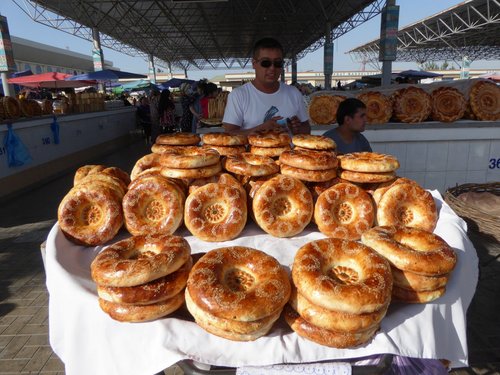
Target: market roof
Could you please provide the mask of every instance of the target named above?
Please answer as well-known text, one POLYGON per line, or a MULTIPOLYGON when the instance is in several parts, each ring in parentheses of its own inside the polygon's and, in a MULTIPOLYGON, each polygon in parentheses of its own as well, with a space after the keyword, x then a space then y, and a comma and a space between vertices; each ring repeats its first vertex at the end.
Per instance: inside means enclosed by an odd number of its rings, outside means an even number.
POLYGON ((270 1, 256 0, 123 0, 119 1, 101 0, 36 0, 30 1, 12 0, 36 21, 92 41, 92 27, 98 27, 102 46, 132 55, 155 56, 157 65, 187 69, 193 68, 227 69, 233 67, 244 68, 249 63, 252 46, 258 39, 268 36, 276 37, 283 45, 285 50, 285 58, 290 59, 295 56, 297 60, 323 46, 328 22, 332 28, 331 36, 333 40, 380 13, 386 0, 274 0, 270 1))
MULTIPOLYGON (((460 62, 464 56, 471 60, 500 60, 500 2, 496 0, 468 0, 434 15, 400 29, 397 34, 398 41, 396 61, 415 61, 421 63, 428 61, 454 60, 460 62)), ((374 63, 378 61, 380 38, 348 51, 359 61, 374 63)))

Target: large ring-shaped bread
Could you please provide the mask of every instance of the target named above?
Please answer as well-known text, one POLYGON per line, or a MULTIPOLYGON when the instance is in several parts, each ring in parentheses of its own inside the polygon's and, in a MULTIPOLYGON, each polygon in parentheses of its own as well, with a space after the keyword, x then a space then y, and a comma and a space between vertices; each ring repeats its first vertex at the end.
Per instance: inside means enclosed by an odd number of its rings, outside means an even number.
POLYGON ((105 248, 102 252, 98 254, 91 264, 91 277, 98 284, 119 287, 137 286, 165 276, 178 270, 190 257, 191 250, 188 242, 183 237, 168 235, 148 235, 144 236, 135 236, 118 242, 105 248))
POLYGON ((260 228, 266 232, 276 237, 290 237, 302 232, 309 223, 312 217, 313 211, 313 202, 311 193, 301 181, 291 177, 281 175, 277 175, 263 183, 261 187, 254 193, 252 204, 253 213, 256 221, 260 228))
POLYGON ((197 145, 201 139, 199 135, 192 133, 183 132, 185 133, 160 134, 156 139, 155 143, 166 145, 183 146, 197 145))
POLYGON ((375 187, 375 188, 372 193, 373 199, 377 206, 384 193, 393 186, 395 185, 404 184, 413 184, 418 185, 418 183, 413 180, 407 178, 401 177, 400 177, 388 182, 381 183, 375 187))
POLYGON ((123 322, 142 322, 151 321, 163 317, 172 313, 181 307, 184 302, 184 296, 182 292, 170 298, 153 304, 143 305, 139 305, 121 304, 112 302, 99 298, 99 304, 102 310, 108 314, 112 319, 123 322))
POLYGON ((435 276, 429 276, 421 275, 408 271, 404 271, 399 269, 395 267, 391 267, 393 276, 393 285, 403 289, 407 289, 415 291, 429 291, 439 289, 446 286, 449 278, 451 273, 435 276))
POLYGON ((338 162, 336 154, 330 151, 319 151, 292 150, 288 151, 282 152, 279 158, 280 162, 289 166, 309 170, 325 170, 337 168, 338 162))
POLYGON ((445 294, 446 288, 442 287, 434 290, 424 291, 418 291, 401 288, 394 285, 392 297, 394 301, 402 301, 406 303, 427 303, 435 300, 445 294))
POLYGON ((264 147, 278 147, 283 146, 290 145, 291 141, 290 137, 287 133, 274 130, 267 130, 265 131, 259 131, 248 135, 248 143, 253 146, 264 147))
POLYGON ((246 146, 220 146, 207 144, 203 144, 202 147, 204 149, 211 149, 215 150, 222 156, 230 156, 239 155, 245 152, 246 152, 246 146))
POLYGON ((223 162, 224 168, 228 171, 235 174, 249 176, 264 176, 273 174, 279 172, 279 167, 274 160, 268 157, 253 154, 248 152, 235 156, 228 156, 223 162))
POLYGON ((438 219, 438 213, 437 208, 431 193, 425 190, 416 184, 401 184, 393 186, 385 192, 378 203, 377 210, 377 224, 383 226, 404 226, 421 229, 432 232, 436 226, 438 219))
POLYGON ((331 138, 321 135, 301 134, 297 134, 292 137, 292 142, 295 146, 307 149, 316 150, 336 150, 336 143, 331 138))
POLYGON ((210 177, 215 175, 222 170, 221 163, 217 161, 217 163, 209 166, 198 168, 172 168, 162 167, 161 172, 163 176, 171 178, 186 179, 193 179, 210 177))
POLYGON ((281 164, 280 167, 281 174, 298 179, 302 181, 317 182, 322 182, 330 180, 337 176, 337 169, 335 168, 323 170, 308 170, 306 169, 293 167, 286 164, 281 164))
POLYGON ((336 118, 337 110, 339 105, 345 98, 344 96, 328 95, 316 95, 312 97, 308 107, 309 116, 312 122, 319 125, 328 125, 336 122, 336 118))
POLYGON ((228 173, 221 172, 211 177, 197 179, 193 180, 189 183, 189 187, 188 189, 189 193, 193 192, 197 189, 209 183, 215 183, 227 185, 235 187, 241 190, 243 194, 247 194, 245 190, 241 183, 232 175, 228 173))
POLYGON ((118 199, 121 200, 126 192, 127 190, 127 185, 121 180, 108 174, 100 172, 94 174, 88 175, 81 180, 74 188, 79 188, 83 186, 92 186, 96 185, 105 186, 115 191, 118 196, 118 199))
POLYGON ((370 229, 362 235, 362 242, 372 248, 383 256, 395 267, 401 270, 427 276, 434 276, 448 274, 454 269, 457 259, 456 255, 453 249, 439 236, 420 229, 405 227, 383 226, 379 226, 370 229))
POLYGON ((247 203, 246 196, 243 189, 229 185, 214 183, 209 183, 197 189, 190 194, 186 200, 184 214, 184 221, 187 228, 193 235, 205 241, 213 242, 226 241, 236 238, 241 232, 246 224, 247 216, 247 203))
POLYGON ((136 179, 124 197, 122 202, 126 229, 133 235, 160 234, 173 234, 179 227, 182 223, 185 197, 181 189, 171 180, 160 175, 150 175, 136 179))
POLYGON ((137 160, 131 172, 130 177, 132 181, 136 179, 138 175, 146 170, 156 167, 160 167, 160 155, 156 153, 152 153, 144 156, 137 160))
POLYGON ((392 275, 388 261, 372 249, 361 243, 333 238, 329 238, 309 242, 297 251, 293 264, 292 273, 293 281, 298 291, 312 303, 326 309, 355 314, 370 313, 382 309, 390 300, 392 285, 392 275))
POLYGON ((221 146, 243 146, 247 144, 248 140, 246 135, 238 134, 234 134, 215 132, 210 133, 206 133, 202 135, 203 144, 221 146))
POLYGON ((389 304, 374 312, 362 314, 351 314, 333 310, 329 310, 313 304, 305 297, 292 287, 292 292, 289 303, 292 308, 299 313, 299 315, 311 324, 317 327, 338 332, 352 332, 370 329, 379 324, 381 320, 385 317, 389 304))
POLYGON ((335 348, 349 348, 358 346, 367 342, 373 337, 379 328, 378 324, 366 330, 349 332, 337 332, 318 327, 308 322, 289 306, 288 305, 285 309, 284 316, 286 321, 289 325, 298 335, 316 343, 322 345, 335 348))
POLYGON ((500 120, 500 87, 495 83, 485 80, 474 82, 470 90, 469 97, 469 103, 474 114, 479 120, 488 121, 493 121, 500 120))
POLYGON ((320 231, 327 236, 349 240, 356 240, 360 239, 362 234, 373 226, 375 218, 375 209, 369 194, 359 187, 353 184, 347 183, 339 183, 329 188, 320 194, 316 202, 314 212, 314 219, 320 231))
POLYGON ((393 181, 396 177, 395 172, 360 172, 345 170, 338 170, 338 176, 342 179, 350 182, 359 183, 381 183, 393 181))
POLYGON ((180 147, 174 150, 167 151, 161 154, 160 159, 160 163, 163 167, 172 168, 199 168, 213 165, 219 162, 220 156, 216 150, 203 148, 195 146, 187 146, 183 147, 180 147))
POLYGON ((77 185, 83 178, 90 174, 98 173, 106 169, 106 165, 85 165, 78 168, 75 173, 73 181, 73 185, 77 185))
POLYGON ((188 147, 190 146, 181 146, 169 145, 154 143, 151 148, 152 153, 159 154, 161 154, 165 152, 174 151, 178 150, 179 148, 188 147))
POLYGON ((281 310, 290 297, 291 287, 287 272, 276 259, 262 251, 246 247, 235 246, 211 250, 201 257, 191 270, 187 284, 187 289, 192 300, 199 308, 217 317, 245 322, 254 321, 267 317, 281 310))
POLYGON ((397 90, 392 96, 393 108, 393 115, 398 120, 407 123, 415 123, 427 120, 431 112, 432 107, 431 104, 431 96, 421 88, 414 86, 409 86, 409 87, 397 90))
POLYGON ((268 147, 250 146, 250 153, 267 157, 274 158, 279 157, 283 152, 288 151, 291 149, 290 145, 284 145, 286 146, 272 147, 268 147))
POLYGON ((399 162, 395 156, 373 152, 356 152, 338 156, 340 163, 340 167, 345 170, 360 172, 378 173, 395 171, 400 166, 399 162))
POLYGON ((130 304, 139 305, 145 305, 160 302, 172 298, 181 292, 185 288, 190 271, 193 263, 191 258, 188 258, 187 262, 176 271, 158 279, 137 286, 127 287, 114 287, 101 285, 97 284, 97 291, 99 298, 110 302, 128 305, 130 304))
POLYGON ((359 94, 357 98, 363 102, 366 106, 366 116, 368 124, 384 124, 389 122, 392 116, 392 104, 391 99, 382 93, 374 91, 370 91, 359 94))
POLYGON ((463 94, 458 89, 451 87, 446 87, 442 86, 432 91, 431 96, 432 104, 431 117, 433 121, 448 122, 457 121, 463 117, 466 109, 466 100, 463 94))
POLYGON ((20 105, 17 99, 13 97, 9 96, 5 96, 2 98, 2 102, 4 111, 4 115, 6 119, 16 119, 20 117, 22 113, 20 105))
POLYGON ((79 245, 94 246, 103 244, 115 237, 123 224, 123 217, 121 201, 122 196, 112 187, 97 183, 73 187, 62 200, 58 208, 58 223, 61 230, 68 239, 79 245))

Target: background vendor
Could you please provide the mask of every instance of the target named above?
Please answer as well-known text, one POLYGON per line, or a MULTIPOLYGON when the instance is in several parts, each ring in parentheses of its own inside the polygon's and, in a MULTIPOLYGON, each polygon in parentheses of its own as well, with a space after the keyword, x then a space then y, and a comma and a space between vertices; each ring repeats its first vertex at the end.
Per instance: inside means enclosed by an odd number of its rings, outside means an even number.
POLYGON ((371 147, 368 141, 361 133, 365 130, 366 122, 366 107, 363 102, 355 98, 347 98, 338 105, 337 116, 338 127, 326 131, 323 135, 328 137, 334 140, 337 146, 337 152, 340 154, 365 151, 370 152, 372 151, 371 147))
POLYGON ((229 95, 223 119, 223 127, 226 132, 245 134, 259 130, 279 129, 287 124, 293 134, 310 134, 310 127, 304 102, 301 94, 295 87, 279 82, 280 75, 282 74, 284 62, 283 57, 283 48, 277 40, 270 38, 265 38, 258 41, 253 47, 252 65, 255 71, 255 79, 233 90, 229 95))

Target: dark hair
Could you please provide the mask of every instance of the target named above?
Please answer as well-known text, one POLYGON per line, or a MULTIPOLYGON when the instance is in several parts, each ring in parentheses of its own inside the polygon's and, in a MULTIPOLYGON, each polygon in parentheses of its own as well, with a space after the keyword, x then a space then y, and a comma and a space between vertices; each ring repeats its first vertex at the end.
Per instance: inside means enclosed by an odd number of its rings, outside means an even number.
POLYGON ((208 96, 217 91, 217 85, 211 82, 209 82, 203 87, 204 95, 207 96, 208 96))
POLYGON ((340 127, 344 122, 345 116, 354 117, 358 109, 362 108, 366 108, 366 106, 361 100, 354 98, 347 98, 339 104, 337 111, 337 121, 340 127))
POLYGON ((258 40, 254 45, 252 53, 252 57, 255 58, 258 54, 261 48, 262 49, 277 49, 281 51, 283 54, 283 48, 281 44, 276 39, 272 38, 265 38, 258 40))
POLYGON ((161 93, 158 105, 158 110, 160 117, 162 117, 165 110, 175 108, 175 104, 171 101, 170 96, 170 92, 168 89, 164 89, 161 93))

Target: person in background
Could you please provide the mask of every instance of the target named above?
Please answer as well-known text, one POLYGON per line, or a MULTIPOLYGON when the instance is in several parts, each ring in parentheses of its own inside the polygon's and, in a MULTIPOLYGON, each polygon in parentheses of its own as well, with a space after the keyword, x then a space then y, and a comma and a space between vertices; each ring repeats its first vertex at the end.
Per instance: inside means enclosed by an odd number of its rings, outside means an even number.
POLYGON ((156 89, 152 89, 150 93, 149 103, 150 107, 151 131, 151 143, 155 143, 156 138, 160 133, 160 121, 159 108, 160 92, 156 89))
POLYGON ((218 89, 216 84, 209 82, 204 86, 204 90, 203 95, 200 100, 200 105, 202 118, 209 118, 208 108, 209 104, 208 104, 210 99, 216 97, 218 93, 218 89))
POLYGON ((175 104, 172 99, 170 91, 168 89, 164 89, 161 93, 158 108, 159 115, 160 121, 159 123, 160 127, 160 133, 172 133, 176 131, 175 116, 174 117, 175 108, 175 104))
POLYGON ((149 103, 148 98, 144 96, 140 99, 139 104, 136 111, 137 116, 138 126, 142 128, 144 132, 144 136, 148 145, 151 140, 151 118, 150 107, 149 103))
POLYGON ((131 102, 129 101, 127 96, 124 94, 122 94, 120 98, 123 102, 125 107, 126 106, 132 106, 131 102))
POLYGON ((196 133, 197 129, 199 126, 199 121, 202 117, 201 104, 200 102, 203 96, 205 89, 206 84, 207 84, 206 80, 199 80, 196 86, 196 91, 193 96, 191 105, 189 106, 190 110, 193 115, 192 126, 192 133, 196 133))
POLYGON ((285 127, 294 134, 305 133, 310 133, 310 127, 304 101, 300 92, 295 87, 280 83, 279 78, 283 72, 284 60, 283 48, 279 42, 272 38, 265 38, 260 40, 253 46, 252 65, 255 71, 255 79, 233 90, 229 95, 223 119, 223 127, 226 132, 246 134, 260 130, 279 129, 285 127))
POLYGON ((192 132, 193 114, 190 109, 190 105, 192 104, 193 98, 193 94, 191 88, 191 84, 186 82, 180 86, 180 91, 181 95, 180 99, 182 110, 182 114, 180 122, 180 128, 181 132, 192 132))
POLYGON ((372 150, 368 141, 361 133, 365 130, 366 122, 366 107, 363 102, 355 98, 348 98, 339 104, 337 112, 337 117, 338 127, 327 131, 323 135, 328 137, 334 140, 337 146, 337 152, 340 154, 365 151, 371 152, 372 150))

